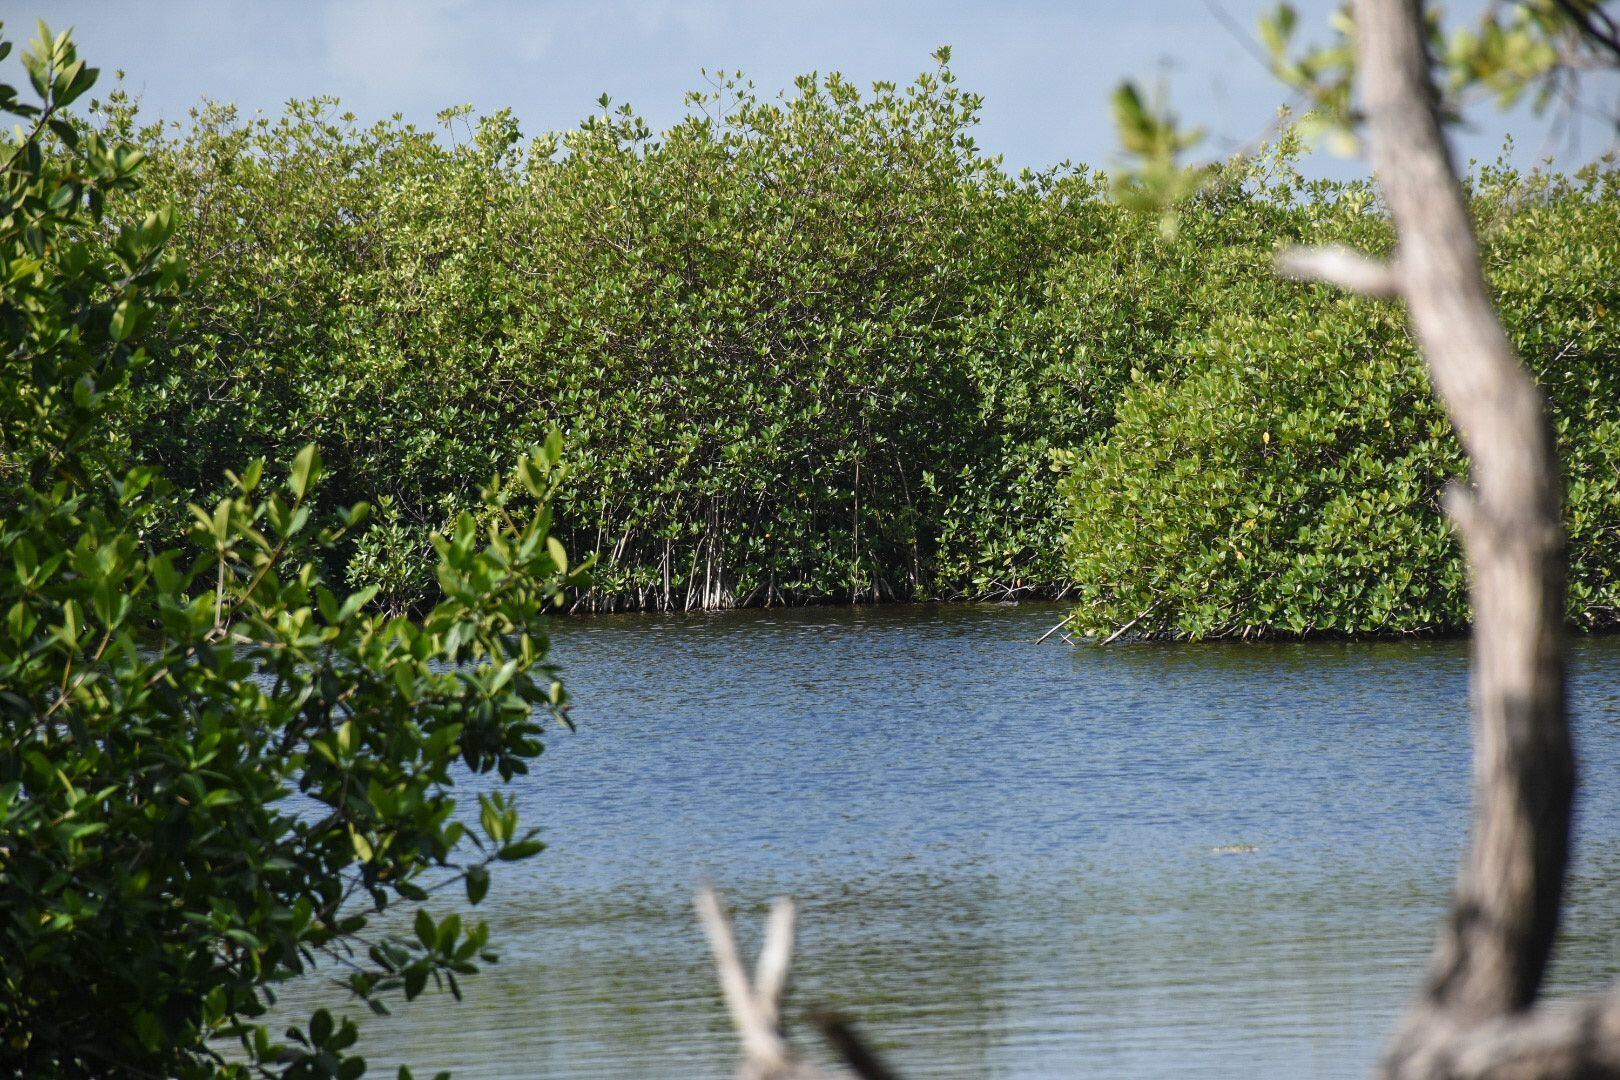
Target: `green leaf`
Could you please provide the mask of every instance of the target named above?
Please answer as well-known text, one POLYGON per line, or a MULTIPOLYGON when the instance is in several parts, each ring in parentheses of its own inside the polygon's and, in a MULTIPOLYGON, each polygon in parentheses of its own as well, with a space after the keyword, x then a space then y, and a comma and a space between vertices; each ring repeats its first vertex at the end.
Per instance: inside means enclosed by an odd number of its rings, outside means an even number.
POLYGON ((315 444, 311 443, 301 448, 294 460, 288 482, 288 488, 296 500, 302 500, 312 483, 318 479, 321 467, 319 451, 315 444))
POLYGON ((129 301, 123 301, 114 310, 109 321, 109 335, 113 341, 122 343, 127 340, 134 332, 138 317, 138 309, 129 301))
POLYGON ((490 876, 487 869, 482 866, 473 866, 467 871, 466 882, 466 894, 469 903, 475 905, 481 902, 488 892, 490 883, 490 876))
POLYGON ((418 909, 415 918, 414 927, 417 938, 424 948, 431 950, 435 945, 437 939, 435 925, 432 918, 425 909, 418 909))

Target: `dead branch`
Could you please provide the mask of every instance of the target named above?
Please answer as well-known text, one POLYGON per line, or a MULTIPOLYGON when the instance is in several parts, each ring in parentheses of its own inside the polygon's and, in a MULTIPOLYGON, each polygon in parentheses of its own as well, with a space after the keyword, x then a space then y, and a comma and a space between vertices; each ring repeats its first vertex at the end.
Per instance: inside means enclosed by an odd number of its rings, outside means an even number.
POLYGON ((838 1014, 819 1009, 811 1009, 809 1019, 855 1076, 865 1080, 898 1080, 898 1074, 889 1070, 870 1047, 866 1045, 852 1025, 838 1014))
POLYGON ((697 893, 696 905, 699 917, 710 943, 724 1000, 742 1042, 743 1060, 738 1072, 739 1080, 817 1080, 822 1074, 798 1061, 779 1028, 780 996, 785 990, 793 942, 778 940, 783 933, 791 935, 793 926, 792 901, 779 901, 768 923, 768 937, 762 949, 760 967, 764 972, 769 958, 770 981, 757 988, 751 983, 741 957, 730 920, 715 890, 706 886, 697 893))
POLYGON ((1076 618, 1078 613, 1071 613, 1036 639, 1035 644, 1040 644, 1061 630, 1076 618))
MULTIPOLYGON (((697 912, 711 945, 724 1000, 743 1045, 743 1059, 738 1071, 739 1080, 836 1080, 834 1076, 798 1058, 782 1032, 780 1017, 791 967, 796 910, 792 898, 777 898, 766 921, 765 937, 752 982, 747 974, 729 917, 715 889, 705 886, 696 895, 697 912)), ((847 1022, 824 1010, 812 1010, 811 1019, 850 1071, 841 1075, 863 1080, 895 1080, 893 1076, 847 1022)))
POLYGON ((1361 295, 1374 298, 1392 298, 1400 295, 1399 276, 1394 266, 1367 256, 1348 247, 1330 245, 1311 248, 1285 248, 1278 255, 1275 263, 1279 273, 1293 279, 1331 284, 1361 295))

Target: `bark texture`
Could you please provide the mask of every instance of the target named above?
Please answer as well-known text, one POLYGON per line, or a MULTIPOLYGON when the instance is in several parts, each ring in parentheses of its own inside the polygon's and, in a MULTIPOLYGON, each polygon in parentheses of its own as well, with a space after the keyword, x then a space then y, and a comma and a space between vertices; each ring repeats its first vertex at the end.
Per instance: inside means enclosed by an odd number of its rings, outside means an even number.
POLYGON ((1473 842, 1461 874, 1453 911, 1434 958, 1427 994, 1433 1003, 1474 1020, 1524 1008, 1534 1001, 1557 928, 1574 786, 1574 766, 1565 706, 1563 651, 1564 570, 1559 476, 1542 396, 1511 348, 1488 294, 1463 196, 1440 128, 1417 0, 1357 0, 1355 7, 1372 164, 1397 229, 1396 277, 1433 379, 1469 455, 1473 487, 1453 489, 1447 503, 1465 544, 1471 580, 1476 791, 1473 842))
POLYGON ((1386 269, 1340 252, 1306 253, 1285 262, 1284 269, 1406 302, 1415 336, 1471 462, 1470 483, 1449 490, 1446 505, 1465 545, 1474 618, 1472 645, 1474 805, 1471 840, 1421 994, 1392 1041, 1380 1071, 1388 1080, 1443 1077, 1620 1077, 1620 1005, 1614 999, 1532 1012, 1558 929, 1575 787, 1575 762, 1566 710, 1563 636, 1564 538, 1560 515, 1561 480, 1542 396, 1505 335, 1488 292, 1462 189, 1440 126, 1421 0, 1354 0, 1360 82, 1372 163, 1396 228, 1397 252, 1386 269))

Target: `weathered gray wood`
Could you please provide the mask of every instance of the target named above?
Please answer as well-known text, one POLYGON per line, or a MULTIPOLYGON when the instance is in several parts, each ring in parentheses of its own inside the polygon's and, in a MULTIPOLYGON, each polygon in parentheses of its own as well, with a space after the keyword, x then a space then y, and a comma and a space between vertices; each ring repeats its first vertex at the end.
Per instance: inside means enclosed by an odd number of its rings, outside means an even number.
POLYGON ((1418 0, 1358 0, 1354 3, 1369 144, 1374 170, 1397 228, 1398 248, 1394 266, 1418 342, 1470 459, 1472 488, 1455 488, 1447 502, 1467 550, 1474 620, 1472 669, 1475 740, 1475 808, 1472 842, 1457 887, 1455 902, 1431 968, 1427 995, 1433 1004, 1479 1019, 1527 1007, 1536 996, 1558 924, 1574 784, 1574 763, 1565 711, 1563 644, 1564 566, 1559 476, 1542 396, 1506 338, 1487 290, 1464 198, 1440 128, 1418 0))
POLYGON ((781 998, 785 991, 791 962, 793 922, 792 901, 779 902, 767 925, 767 938, 762 949, 759 965, 761 977, 758 988, 750 981, 733 933, 732 924, 716 891, 706 887, 697 894, 696 905, 700 921, 709 939, 724 1000, 742 1042, 743 1059, 738 1072, 739 1080, 818 1080, 825 1075, 800 1061, 783 1036, 779 1024, 781 998))
POLYGON ((1564 539, 1560 516, 1561 481, 1542 396, 1510 345, 1490 299, 1460 184, 1442 133, 1428 57, 1421 0, 1354 0, 1360 83, 1374 170, 1396 226, 1397 255, 1385 266, 1341 250, 1286 256, 1284 271, 1403 299, 1435 385, 1469 454, 1471 482, 1448 491, 1446 503, 1467 552, 1473 613, 1474 816, 1471 840, 1422 993, 1392 1042, 1381 1071, 1388 1078, 1620 1076, 1620 1009, 1610 999, 1570 1009, 1532 1011, 1559 923, 1575 783, 1575 762, 1566 712, 1563 645, 1564 539))
POLYGON ((780 1015, 791 967, 796 910, 792 898, 777 899, 766 922, 765 935, 754 979, 750 980, 735 939, 732 924, 716 891, 705 886, 695 898, 699 918, 711 944, 724 1000, 742 1042, 743 1058, 738 1070, 738 1080, 893 1080, 893 1076, 849 1024, 832 1012, 814 1010, 810 1018, 848 1070, 831 1074, 799 1058, 781 1031, 780 1015))
POLYGON ((1436 1080, 1604 1080, 1620 1076, 1620 994, 1577 1002, 1559 1002, 1510 1013, 1482 1022, 1466 1023, 1454 1015, 1422 1008, 1403 1031, 1398 1075, 1436 1080))
POLYGON ((1392 298, 1400 296, 1400 279, 1392 266, 1346 247, 1334 245, 1311 248, 1286 249, 1278 256, 1277 267, 1282 274, 1296 279, 1326 282, 1369 297, 1378 298, 1392 298))

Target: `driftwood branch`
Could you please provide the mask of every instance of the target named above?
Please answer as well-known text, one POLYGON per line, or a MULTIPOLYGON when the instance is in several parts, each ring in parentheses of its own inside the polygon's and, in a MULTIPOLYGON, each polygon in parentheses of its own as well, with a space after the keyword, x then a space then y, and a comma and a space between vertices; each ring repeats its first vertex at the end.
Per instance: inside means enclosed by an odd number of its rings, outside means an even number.
POLYGON ((749 977, 734 935, 732 923, 717 892, 706 886, 696 894, 698 916, 711 945, 725 1004, 742 1042, 743 1059, 738 1071, 739 1080, 832 1080, 836 1076, 848 1076, 863 1080, 893 1080, 894 1076, 844 1019, 824 1010, 812 1010, 811 1019, 849 1070, 845 1074, 830 1074, 798 1058, 784 1035, 781 1024, 781 1007, 787 988, 793 952, 796 911, 792 898, 777 898, 766 921, 764 940, 753 980, 749 977))

